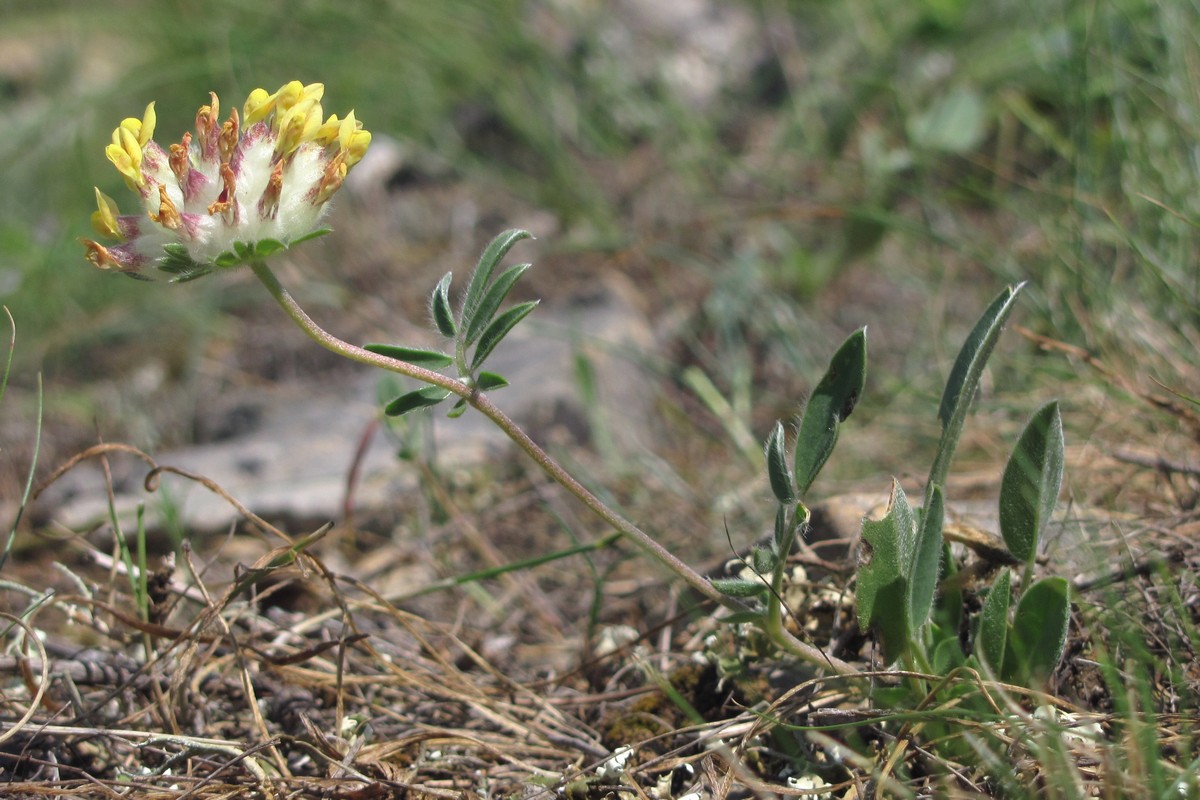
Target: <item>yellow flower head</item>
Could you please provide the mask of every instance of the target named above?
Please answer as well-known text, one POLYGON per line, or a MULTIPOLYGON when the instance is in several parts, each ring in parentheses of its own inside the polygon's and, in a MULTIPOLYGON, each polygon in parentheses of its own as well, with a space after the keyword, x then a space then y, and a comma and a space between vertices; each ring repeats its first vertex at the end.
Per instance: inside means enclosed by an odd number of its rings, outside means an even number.
POLYGON ((223 122, 217 94, 197 112, 195 134, 184 133, 181 140, 165 149, 153 140, 156 124, 154 104, 150 102, 141 118, 127 118, 116 128, 105 153, 129 187, 140 197, 141 214, 120 215, 116 202, 96 189, 97 211, 92 214, 92 226, 101 236, 118 241, 109 247, 84 238, 87 259, 97 266, 140 276, 145 267, 154 266, 182 280, 257 259, 322 232, 318 227, 332 196, 369 146, 370 136, 351 111, 343 120, 332 114, 323 124, 323 84, 291 81, 272 94, 259 87, 250 93, 240 113, 234 108, 223 122))

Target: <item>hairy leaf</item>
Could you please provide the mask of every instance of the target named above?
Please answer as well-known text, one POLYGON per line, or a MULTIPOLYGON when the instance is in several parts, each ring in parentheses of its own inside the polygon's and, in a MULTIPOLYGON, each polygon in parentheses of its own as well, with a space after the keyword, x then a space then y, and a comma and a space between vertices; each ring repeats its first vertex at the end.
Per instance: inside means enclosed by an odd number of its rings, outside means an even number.
POLYGON ((1019 284, 1005 289, 989 306, 966 339, 957 357, 945 387, 939 408, 938 416, 942 423, 943 431, 927 484, 927 494, 935 485, 944 486, 971 402, 975 395, 987 361, 1014 306, 1016 297, 1024 284, 1019 284))
POLYGON ((448 390, 435 386, 428 386, 402 395, 389 403, 384 409, 387 416, 399 416, 421 408, 435 406, 447 398, 451 394, 448 390))
POLYGON ((471 369, 479 367, 509 332, 518 323, 538 305, 538 301, 528 301, 512 308, 495 318, 482 335, 472 358, 471 369))
POLYGON ((513 246, 523 239, 533 238, 531 234, 525 230, 511 229, 503 232, 493 239, 483 252, 470 278, 460 319, 463 325, 470 328, 485 294, 486 289, 497 266, 513 246))
POLYGON ((457 330, 449 299, 449 288, 452 278, 452 272, 447 272, 435 287, 430 303, 431 315, 439 332, 445 337, 452 338, 456 335, 457 330))
POLYGON ((766 440, 765 449, 766 465, 771 488, 779 503, 789 505, 795 501, 795 492, 792 476, 788 466, 785 444, 785 429, 781 422, 777 422, 766 440))
POLYGON ((999 506, 999 519, 1002 536, 1010 552, 1018 560, 1028 563, 1035 558, 1039 542, 1058 499, 1064 468, 1064 438, 1061 418, 1057 402, 1051 402, 1037 411, 1025 428, 1007 464, 1001 483, 999 506))
POLYGON ((993 584, 985 600, 979 617, 980 621, 975 640, 975 652, 982 662, 987 663, 998 675, 1003 667, 1009 625, 1008 618, 1011 588, 1011 572, 1006 569, 1000 572, 993 584))
POLYGON ((1047 679, 1059 662, 1065 646, 1070 614, 1069 585, 1064 577, 1048 577, 1034 583, 1025 590, 1019 602, 1009 633, 1004 659, 1004 676, 1006 680, 1030 687, 1047 679))
POLYGON ((466 330, 465 343, 468 346, 475 342, 478 337, 492 320, 499 307, 515 283, 532 265, 528 264, 519 264, 504 271, 495 281, 484 296, 469 323, 466 330))
POLYGON ((941 559, 943 551, 943 535, 944 505, 941 487, 934 487, 928 507, 923 510, 919 533, 913 551, 913 560, 910 573, 912 586, 908 609, 911 630, 918 631, 929 619, 941 571, 941 559))
POLYGON ((795 450, 794 473, 799 496, 804 496, 826 462, 836 445, 840 424, 851 414, 861 395, 865 384, 867 352, 866 345, 866 328, 861 328, 846 339, 832 358, 826 373, 813 391, 806 406, 800 426, 795 450))
POLYGON ((864 519, 862 530, 864 558, 858 569, 857 588, 858 619, 861 630, 876 630, 882 643, 885 660, 890 663, 904 655, 908 650, 911 633, 909 608, 911 593, 909 577, 916 537, 914 514, 899 483, 894 480, 886 516, 879 520, 864 519))
POLYGON ((423 349, 377 343, 368 343, 362 347, 367 351, 415 365, 433 369, 438 369, 450 365, 453 361, 452 357, 440 352, 423 349))

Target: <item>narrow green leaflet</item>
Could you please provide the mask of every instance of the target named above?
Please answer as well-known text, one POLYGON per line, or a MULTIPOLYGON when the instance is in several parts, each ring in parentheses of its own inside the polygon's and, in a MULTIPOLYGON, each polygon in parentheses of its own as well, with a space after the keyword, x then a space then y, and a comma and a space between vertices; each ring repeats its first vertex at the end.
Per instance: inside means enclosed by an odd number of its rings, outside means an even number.
POLYGON ((452 278, 452 272, 447 272, 436 286, 431 297, 430 306, 431 315, 439 332, 447 338, 455 337, 457 330, 449 299, 449 288, 452 278))
POLYGON ((944 485, 971 402, 974 397, 986 363, 1015 304, 1016 297, 1024 285, 1023 283, 1005 289, 989 306, 966 339, 958 355, 946 384, 937 415, 942 422, 943 432, 927 484, 927 493, 936 485, 944 485))
POLYGON ((832 358, 827 371, 814 390, 806 406, 799 430, 794 456, 794 474, 798 493, 801 497, 805 495, 835 447, 841 423, 851 414, 865 386, 867 350, 866 345, 866 329, 862 328, 847 338, 832 358))
POLYGON ((498 277, 485 294, 472 318, 467 326, 465 342, 467 346, 473 344, 490 322, 515 283, 532 265, 528 264, 521 264, 509 268, 498 277))
POLYGON ((383 411, 389 416, 399 416, 421 408, 435 406, 447 398, 451 394, 448 390, 435 386, 428 386, 402 395, 388 404, 383 411))
POLYGON ((765 595, 770 587, 764 581, 740 578, 718 578, 712 580, 712 585, 721 593, 731 597, 744 598, 755 597, 765 595))
POLYGON ((291 239, 287 246, 292 247, 297 245, 326 235, 332 232, 332 228, 319 228, 313 230, 298 237, 291 239))
POLYGON ((481 391, 489 391, 505 387, 509 385, 508 380, 496 373, 483 371, 478 374, 476 379, 475 386, 481 391))
POLYGON ((776 423, 765 443, 765 455, 768 475, 772 491, 780 504, 789 505, 795 501, 795 492, 791 473, 788 467, 785 445, 785 429, 781 422, 776 423))
POLYGON ((1064 577, 1047 577, 1029 586, 1020 599, 1008 637, 1003 673, 1005 680, 1027 686, 1032 686, 1047 679, 1059 662, 1065 646, 1070 614, 1069 585, 1064 577))
POLYGON ((509 332, 537 306, 539 301, 528 301, 512 308, 495 318, 481 336, 472 358, 471 369, 473 370, 479 367, 509 332))
POLYGON ((1061 417, 1057 402, 1052 402, 1038 410, 1024 429, 1004 471, 1000 490, 999 519, 1002 536, 1010 552, 1018 560, 1028 563, 1034 559, 1041 536, 1057 502, 1064 470, 1064 438, 1061 417))
POLYGON ((470 278, 460 319, 462 324, 469 328, 476 316, 487 287, 498 264, 513 246, 522 240, 532 238, 531 234, 525 230, 512 229, 504 232, 495 237, 482 254, 470 278))
POLYGON ((446 367, 453 363, 452 357, 441 352, 401 346, 376 343, 369 343, 362 346, 365 350, 414 365, 434 369, 446 367))
POLYGON ((910 575, 912 587, 908 605, 910 629, 915 631, 928 622, 940 576, 943 541, 944 502, 941 487, 934 487, 929 506, 923 510, 919 532, 913 551, 913 558, 910 575))
POLYGON ((1008 613, 1010 605, 1011 581, 1011 572, 1004 568, 994 582, 984 602, 980 615, 980 621, 975 641, 975 654, 999 675, 1004 662, 1008 630, 1008 613))
POLYGON ((859 626, 863 630, 874 630, 881 639, 885 661, 892 663, 908 651, 911 633, 909 608, 911 593, 909 573, 916 538, 914 514, 899 483, 894 480, 887 512, 882 520, 864 520, 862 530, 865 558, 858 571, 856 595, 859 626))

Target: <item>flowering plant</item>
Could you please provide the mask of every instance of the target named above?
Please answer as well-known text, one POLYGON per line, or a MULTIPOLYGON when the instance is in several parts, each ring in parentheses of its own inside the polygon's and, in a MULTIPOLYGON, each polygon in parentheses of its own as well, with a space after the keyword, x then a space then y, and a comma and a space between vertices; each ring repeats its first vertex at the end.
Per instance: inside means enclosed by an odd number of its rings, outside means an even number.
POLYGON ((217 94, 197 112, 195 136, 185 131, 180 142, 165 149, 153 139, 156 123, 154 103, 148 105, 141 119, 127 118, 117 127, 105 152, 132 191, 137 192, 145 214, 121 215, 115 201, 96 188, 97 211, 92 214, 92 226, 101 235, 119 242, 108 247, 90 239, 82 239, 88 260, 101 269, 114 269, 135 277, 145 277, 143 269, 152 266, 170 274, 175 281, 194 279, 220 268, 228 268, 254 261, 326 232, 318 226, 334 193, 340 188, 350 168, 362 158, 372 138, 351 111, 343 120, 334 115, 322 120, 323 84, 292 81, 271 94, 259 87, 249 94, 240 116, 236 107, 222 123, 217 94))

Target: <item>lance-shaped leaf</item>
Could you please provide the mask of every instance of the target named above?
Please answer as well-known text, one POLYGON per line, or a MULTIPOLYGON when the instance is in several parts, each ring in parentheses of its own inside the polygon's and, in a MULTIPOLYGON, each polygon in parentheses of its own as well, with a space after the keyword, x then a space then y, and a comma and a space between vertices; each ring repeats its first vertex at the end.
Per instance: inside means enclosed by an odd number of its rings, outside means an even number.
POLYGON ((781 422, 776 423, 765 443, 765 456, 768 475, 772 491, 780 504, 789 505, 795 501, 795 492, 792 476, 789 470, 785 444, 785 430, 781 422))
POLYGON ((430 302, 430 309, 431 315, 439 332, 445 337, 452 338, 456 335, 457 329, 449 299, 449 288, 452 278, 452 272, 447 272, 439 282, 433 291, 430 302))
POLYGON ((740 578, 716 578, 711 581, 713 587, 726 596, 741 598, 745 598, 765 596, 769 589, 769 585, 763 580, 740 578))
POLYGON ((399 416, 421 408, 435 406, 447 398, 451 394, 448 390, 435 386, 428 386, 402 395, 389 403, 384 409, 387 416, 399 416))
POLYGON ((510 385, 507 379, 496 373, 483 371, 479 373, 476 378, 475 385, 480 391, 489 391, 505 387, 510 385))
POLYGON ((1009 625, 1008 618, 1011 588, 1011 572, 1006 569, 1001 571, 992 586, 985 600, 979 617, 980 621, 975 640, 975 652, 980 659, 991 667, 995 674, 999 675, 1003 666, 1009 625))
POLYGON ((1008 636, 1003 672, 1005 680, 1030 687, 1047 679, 1059 662, 1065 646, 1070 614, 1069 585, 1065 578, 1049 577, 1032 584, 1021 596, 1008 636))
POLYGON ((528 264, 521 264, 509 268, 498 277, 485 294, 469 323, 467 327, 465 342, 467 346, 473 344, 491 321, 503 301, 515 283, 532 265, 528 264))
POLYGON ((864 519, 862 528, 863 560, 858 569, 856 596, 859 626, 863 630, 874 630, 880 637, 885 659, 889 664, 904 655, 909 646, 911 631, 909 610, 911 593, 909 577, 916 537, 914 514, 899 483, 894 480, 886 516, 879 520, 864 519))
POLYGON ((799 496, 804 496, 824 465, 836 445, 840 424, 851 414, 863 391, 866 373, 866 328, 861 328, 846 339, 832 358, 827 371, 810 396, 800 426, 795 450, 794 475, 799 496))
POLYGON ((1000 489, 999 518, 1001 533, 1010 552, 1018 560, 1028 563, 1035 558, 1039 542, 1058 499, 1064 469, 1064 440, 1061 417, 1057 402, 1052 402, 1038 410, 1026 426, 1007 464, 1000 489))
POLYGON ((491 241, 482 254, 470 278, 464 300, 460 319, 463 325, 469 328, 475 318, 485 295, 487 287, 498 264, 515 244, 524 239, 533 238, 528 231, 513 229, 501 233, 491 241))
POLYGON ((363 346, 365 350, 414 365, 434 369, 438 369, 450 365, 453 361, 452 357, 441 352, 401 346, 376 343, 368 343, 363 346))
POLYGON ((512 329, 518 323, 538 305, 538 301, 528 301, 512 308, 495 318, 481 336, 472 358, 471 369, 474 370, 482 364, 495 348, 512 329))
POLYGON ((940 575, 943 549, 943 537, 944 505, 941 487, 934 487, 929 506, 923 510, 920 527, 913 551, 913 560, 910 573, 911 581, 911 592, 908 605, 911 631, 918 631, 929 619, 940 575))
POLYGON ((1019 284, 1004 290, 991 304, 976 324, 961 348, 946 384, 938 412, 943 431, 927 484, 926 506, 932 486, 944 486, 971 402, 975 395, 987 361, 1014 306, 1016 297, 1024 284, 1019 284))

